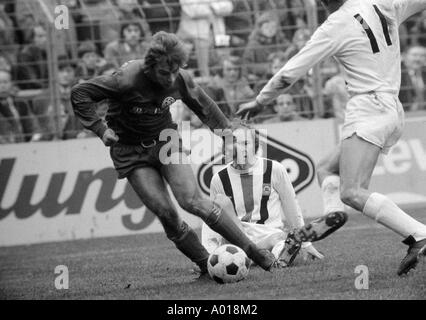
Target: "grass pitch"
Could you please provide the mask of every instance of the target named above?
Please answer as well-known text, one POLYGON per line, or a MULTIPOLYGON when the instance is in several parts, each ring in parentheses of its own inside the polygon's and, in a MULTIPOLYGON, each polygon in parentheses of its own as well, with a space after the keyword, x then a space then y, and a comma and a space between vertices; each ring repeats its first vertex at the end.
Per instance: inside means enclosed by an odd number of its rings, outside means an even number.
MULTIPOLYGON (((172 243, 167 240, 164 234, 142 235, 4 248, 0 248, 0 299, 176 299, 181 300, 204 299, 393 299, 426 299, 426 261, 421 262, 415 271, 402 279, 395 274, 400 261, 404 257, 406 249, 398 236, 364 217, 351 215, 347 225, 328 238, 315 244, 316 248, 325 254, 325 260, 306 264, 298 258, 293 267, 268 273, 258 268, 252 268, 247 279, 237 284, 220 285, 213 282, 196 281, 190 271, 192 264, 176 250, 172 243), (69 290, 56 290, 54 268, 59 265, 66 265, 69 271, 69 290), (355 286, 356 277, 355 268, 361 265, 367 266, 369 274, 369 290, 357 290, 355 286)), ((413 216, 426 223, 426 210, 416 210, 411 212, 413 216)))

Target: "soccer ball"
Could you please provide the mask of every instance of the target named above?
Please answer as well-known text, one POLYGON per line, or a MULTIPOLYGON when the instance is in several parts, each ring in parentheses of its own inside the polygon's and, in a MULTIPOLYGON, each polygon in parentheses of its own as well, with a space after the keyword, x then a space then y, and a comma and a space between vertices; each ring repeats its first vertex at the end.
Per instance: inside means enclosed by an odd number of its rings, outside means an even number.
POLYGON ((227 283, 232 283, 240 281, 246 278, 248 274, 251 262, 250 260, 242 249, 234 245, 227 244, 219 247, 210 255, 207 263, 209 275, 217 282, 222 284, 227 283))

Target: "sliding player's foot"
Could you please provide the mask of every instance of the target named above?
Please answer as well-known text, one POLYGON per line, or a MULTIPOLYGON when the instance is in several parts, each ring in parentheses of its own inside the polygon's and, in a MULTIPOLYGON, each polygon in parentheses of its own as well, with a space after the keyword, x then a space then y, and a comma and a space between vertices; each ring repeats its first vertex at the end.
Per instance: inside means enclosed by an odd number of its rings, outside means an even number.
POLYGON ((299 252, 301 248, 302 242, 298 241, 295 237, 295 232, 290 232, 287 237, 287 239, 283 242, 278 243, 273 249, 272 252, 278 256, 278 261, 283 265, 288 267, 291 266, 294 260, 299 252), (279 252, 276 251, 279 250, 279 252))
POLYGON ((420 259, 426 257, 426 239, 421 240, 416 242, 413 237, 409 237, 404 243, 410 246, 408 249, 407 254, 402 261, 400 265, 397 273, 399 276, 407 274, 410 270, 415 269, 420 259))
POLYGON ((321 240, 325 238, 343 226, 346 222, 348 218, 347 214, 343 212, 332 212, 325 216, 311 222, 300 229, 296 232, 295 237, 298 240, 302 242, 313 242, 321 240))

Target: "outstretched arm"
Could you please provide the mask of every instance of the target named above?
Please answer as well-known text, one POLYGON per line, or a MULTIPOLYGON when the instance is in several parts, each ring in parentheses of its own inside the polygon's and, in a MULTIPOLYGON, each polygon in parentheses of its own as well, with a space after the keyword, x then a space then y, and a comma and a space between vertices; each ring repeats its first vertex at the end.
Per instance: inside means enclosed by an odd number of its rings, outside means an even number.
POLYGON ((337 53, 339 49, 339 43, 332 31, 335 27, 332 22, 326 22, 315 32, 310 40, 301 51, 286 63, 278 73, 273 76, 259 94, 254 101, 241 105, 237 114, 243 116, 248 113, 252 112, 254 113, 259 111, 265 106, 269 104, 287 89, 291 87, 296 81, 305 75, 310 69, 323 60, 337 53))
POLYGON ((294 189, 287 172, 284 166, 279 163, 274 161, 273 166, 272 175, 273 187, 277 192, 279 196, 286 221, 291 229, 300 228, 304 226, 304 221, 300 206, 299 206, 294 189))
POLYGON ((396 11, 397 18, 398 20, 398 24, 401 24, 413 15, 424 10, 426 10, 426 0, 393 0, 393 5, 396 11))

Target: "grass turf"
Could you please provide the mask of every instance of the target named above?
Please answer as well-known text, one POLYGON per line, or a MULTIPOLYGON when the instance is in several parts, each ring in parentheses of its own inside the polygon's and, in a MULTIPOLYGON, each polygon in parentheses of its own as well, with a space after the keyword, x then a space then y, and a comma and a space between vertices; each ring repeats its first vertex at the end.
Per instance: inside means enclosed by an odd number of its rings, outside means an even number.
MULTIPOLYGON (((401 278, 395 274, 400 261, 404 257, 406 249, 398 236, 364 217, 351 216, 349 222, 340 230, 328 238, 315 244, 316 248, 325 254, 326 259, 308 264, 298 259, 293 267, 267 273, 258 268, 252 268, 247 279, 236 284, 220 285, 212 281, 197 281, 191 272, 192 264, 176 250, 163 234, 129 236, 112 238, 0 248, 0 299, 175 299, 180 300, 203 299, 379 299, 426 299, 426 263, 422 262, 413 273, 401 278), (54 285, 55 277, 54 270, 57 265, 67 265, 69 272, 69 290, 56 290, 54 285), (357 290, 354 283, 357 276, 354 269, 359 265, 366 265, 369 271, 369 290, 357 290)), ((417 210, 411 213, 422 222, 426 222, 425 210, 417 210)))

